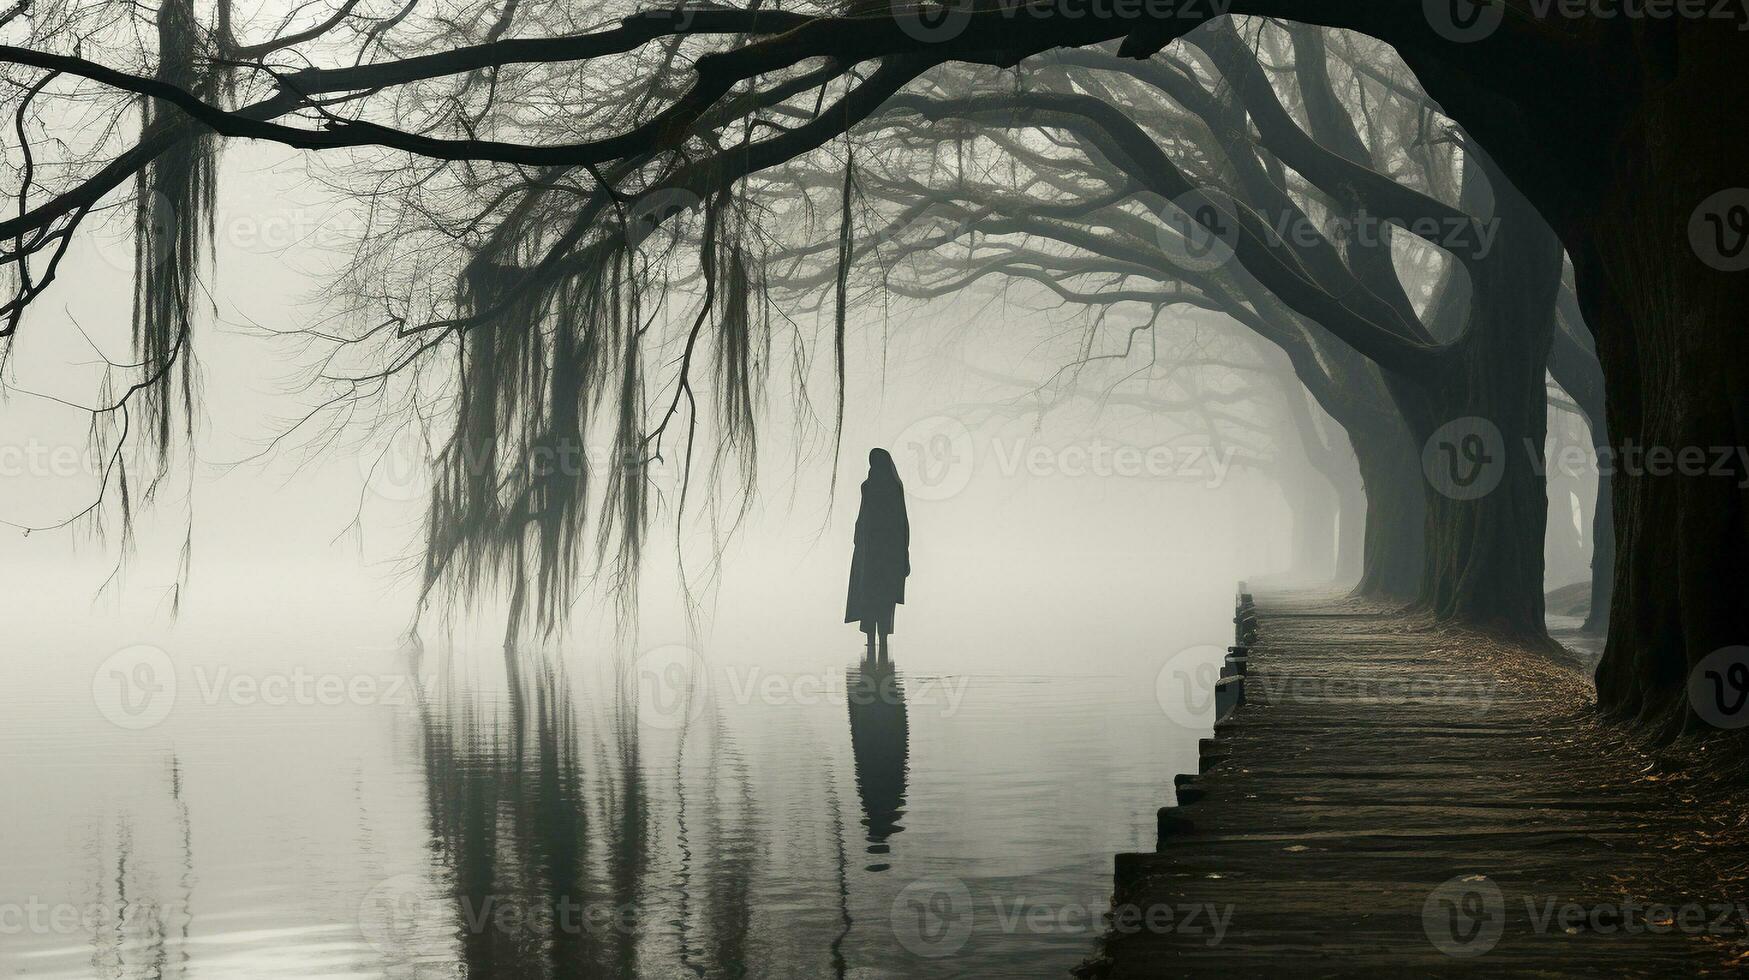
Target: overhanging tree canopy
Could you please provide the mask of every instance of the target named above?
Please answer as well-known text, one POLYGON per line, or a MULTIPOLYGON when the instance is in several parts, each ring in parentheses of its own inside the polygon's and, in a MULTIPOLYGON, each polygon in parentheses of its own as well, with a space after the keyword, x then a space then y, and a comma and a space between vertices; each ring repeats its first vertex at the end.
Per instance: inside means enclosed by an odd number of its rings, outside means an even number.
MULTIPOLYGON (((812 14, 715 8, 645 14, 593 31, 550 11, 440 19, 448 29, 407 40, 394 34, 416 8, 363 18, 351 5, 253 45, 235 42, 228 4, 196 32, 191 8, 166 7, 157 19, 157 51, 127 46, 89 10, 53 7, 25 44, 0 46, 0 60, 35 72, 13 94, 22 133, 65 79, 162 101, 140 137, 110 159, 72 168, 58 187, 33 193, 35 174, 26 177, 18 217, 0 223, 16 293, 4 331, 16 331, 78 220, 120 184, 140 176, 167 199, 198 205, 205 194, 199 142, 208 132, 317 148, 384 146, 438 159, 589 171, 574 223, 551 234, 514 282, 474 280, 463 311, 394 325, 409 336, 460 333, 520 308, 531 288, 552 288, 575 255, 595 247, 592 269, 615 269, 614 247, 594 237, 630 194, 684 187, 714 198, 731 181, 822 145, 862 120, 912 79, 947 60, 1005 66, 1046 50, 1121 39, 1120 55, 1145 58, 1195 26, 1209 12, 1114 9, 1110 18, 988 1, 954 9, 937 25, 911 7, 812 14), (519 77, 547 87, 628 54, 619 77, 641 96, 557 125, 552 140, 487 138, 496 86, 519 77), (470 112, 398 113, 401 94, 442 79, 470 112), (293 64, 290 52, 334 52, 343 42, 359 63, 323 59, 320 69, 293 64), (549 36, 504 38, 516 23, 558 23, 549 36), (456 44, 454 24, 475 37, 456 44)), ((1745 298, 1744 284, 1693 230, 1722 222, 1740 172, 1734 129, 1748 99, 1735 77, 1743 36, 1724 20, 1540 19, 1532 6, 1506 5, 1490 33, 1467 43, 1418 2, 1325 5, 1267 0, 1234 3, 1233 12, 1353 29, 1391 43, 1446 112, 1464 126, 1553 227, 1572 256, 1581 307, 1609 381, 1612 440, 1671 448, 1743 445, 1745 341, 1732 323, 1745 298)), ((1619 542, 1610 649, 1599 672, 1600 697, 1609 709, 1649 718, 1675 718, 1688 667, 1716 647, 1740 642, 1749 622, 1740 601, 1749 528, 1740 473, 1675 481, 1630 472, 1614 481, 1619 542)), ((177 257, 146 291, 139 316, 143 351, 173 358, 187 307, 185 260, 199 241, 180 230, 167 241, 143 234, 144 250, 177 257)), ((720 259, 737 296, 734 248, 720 259)), ((564 526, 574 504, 558 503, 552 528, 564 526)), ((620 391, 635 391, 641 379, 622 374, 620 391)), ((160 431, 167 411, 149 409, 160 431)))

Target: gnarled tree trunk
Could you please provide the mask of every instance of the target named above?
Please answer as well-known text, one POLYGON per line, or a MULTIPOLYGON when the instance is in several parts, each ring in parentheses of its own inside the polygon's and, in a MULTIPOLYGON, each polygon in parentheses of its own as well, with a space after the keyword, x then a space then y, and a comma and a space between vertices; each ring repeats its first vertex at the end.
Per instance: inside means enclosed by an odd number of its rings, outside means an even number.
MULTIPOLYGON (((1435 615, 1523 639, 1544 640, 1543 550, 1548 506, 1541 454, 1547 427, 1546 373, 1562 250, 1553 232, 1505 177, 1489 167, 1496 232, 1492 247, 1469 267, 1471 285, 1462 338, 1440 360, 1439 368, 1420 377, 1386 376, 1421 452, 1426 483, 1426 555, 1418 605, 1435 615)), ((1479 185, 1466 177, 1466 200, 1479 185)))
MULTIPOLYGON (((1590 601, 1583 629, 1586 633, 1603 634, 1607 629, 1612 605, 1616 555, 1613 516, 1612 476, 1608 473, 1600 471, 1597 478, 1597 499, 1593 515, 1590 601)), ((1601 448, 1607 448, 1607 436, 1600 440, 1605 443, 1601 448)))
POLYGON ((1353 425, 1348 429, 1364 487, 1366 507, 1364 531, 1365 559, 1361 576, 1354 589, 1355 595, 1408 601, 1418 596, 1423 569, 1426 516, 1419 457, 1407 428, 1399 419, 1396 425, 1353 425))
POLYGON ((1749 301, 1749 245, 1740 224, 1749 220, 1749 174, 1742 159, 1742 124, 1749 115, 1749 89, 1739 83, 1743 37, 1724 24, 1672 28, 1669 49, 1648 60, 1641 96, 1612 146, 1604 194, 1569 213, 1568 227, 1582 309, 1594 333, 1609 392, 1608 417, 1611 442, 1623 459, 1612 480, 1617 546, 1608 643, 1596 676, 1600 706, 1614 715, 1652 723, 1671 735, 1705 725, 1686 707, 1685 684, 1696 662, 1719 648, 1749 642, 1749 472, 1739 448, 1749 444, 1749 341, 1742 320, 1749 301), (1683 453, 1705 457, 1699 473, 1672 475, 1683 453), (1628 451, 1646 454, 1640 466, 1628 451))

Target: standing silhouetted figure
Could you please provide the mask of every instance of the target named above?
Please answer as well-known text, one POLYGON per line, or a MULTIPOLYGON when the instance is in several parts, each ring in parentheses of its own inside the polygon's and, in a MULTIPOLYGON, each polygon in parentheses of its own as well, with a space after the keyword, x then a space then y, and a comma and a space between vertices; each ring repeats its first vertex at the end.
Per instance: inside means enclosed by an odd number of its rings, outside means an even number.
POLYGON ((878 636, 880 657, 884 660, 888 653, 888 636, 892 633, 895 606, 904 602, 905 580, 909 573, 909 528, 902 484, 890 453, 877 447, 869 452, 869 473, 861 488, 861 503, 855 529, 855 544, 849 583, 845 622, 860 622, 872 657, 878 636))

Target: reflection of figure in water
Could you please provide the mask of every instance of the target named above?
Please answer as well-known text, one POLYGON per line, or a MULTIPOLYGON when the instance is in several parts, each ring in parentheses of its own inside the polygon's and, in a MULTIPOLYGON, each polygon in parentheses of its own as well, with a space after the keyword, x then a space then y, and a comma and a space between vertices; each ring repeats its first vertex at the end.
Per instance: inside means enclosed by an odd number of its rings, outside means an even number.
POLYGON ((845 622, 858 622, 867 639, 869 654, 873 658, 878 637, 880 659, 885 660, 888 654, 888 636, 892 633, 895 606, 904 602, 905 580, 910 571, 908 552, 909 532, 903 486, 889 452, 876 447, 869 452, 869 473, 861 488, 861 504, 855 528, 855 544, 849 584, 845 622))
MULTIPOLYGON (((902 682, 890 661, 869 659, 847 669, 847 700, 857 787, 864 812, 869 854, 889 854, 888 838, 903 829, 898 822, 904 813, 908 758, 908 722, 902 682)), ((887 870, 888 863, 869 864, 869 871, 887 870)))

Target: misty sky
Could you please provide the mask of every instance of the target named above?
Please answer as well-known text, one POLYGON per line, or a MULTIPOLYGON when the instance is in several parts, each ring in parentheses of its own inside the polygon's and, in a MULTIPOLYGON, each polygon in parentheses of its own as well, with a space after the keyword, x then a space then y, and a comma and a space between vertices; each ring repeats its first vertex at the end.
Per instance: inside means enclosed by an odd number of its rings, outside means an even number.
MULTIPOLYGON (((859 307, 851 332, 849 383, 837 506, 829 511, 831 379, 820 354, 808 379, 814 421, 798 430, 782 380, 774 382, 770 423, 760 435, 762 468, 755 507, 726 550, 716 616, 726 608, 773 619, 841 616, 850 531, 867 446, 891 447, 911 490, 915 592, 900 621, 901 636, 936 621, 975 632, 979 616, 1037 615, 1040 629, 1071 632, 1084 620, 1022 598, 1074 595, 1088 617, 1113 616, 1178 578, 1199 582, 1285 563, 1285 513, 1278 493, 1254 472, 1216 454, 1189 454, 1178 425, 1135 410, 1066 400, 1040 422, 1026 388, 990 379, 988 372, 1040 383, 1074 357, 1087 321, 1079 314, 1028 309, 1026 302, 965 301, 859 307), (952 471, 924 473, 927 459, 952 471)), ((211 305, 195 341, 203 394, 192 481, 182 448, 155 501, 138 515, 138 548, 111 589, 98 593, 115 566, 116 547, 67 530, 0 536, 0 555, 47 632, 58 615, 109 617, 170 629, 168 600, 190 511, 192 568, 178 630, 300 628, 393 632, 411 615, 424 489, 409 449, 357 425, 322 452, 288 426, 311 400, 302 380, 311 358, 296 342, 267 335, 308 327, 320 309, 320 291, 355 236, 350 212, 307 174, 302 156, 284 149, 237 143, 223 153, 211 305), (386 445, 388 468, 364 479, 386 445)), ((91 404, 98 398, 101 358, 127 361, 133 247, 124 211, 78 235, 56 287, 35 307, 6 371, 10 395, 0 415, 0 517, 18 524, 46 524, 82 507, 96 491, 86 413, 56 402, 91 404)), ((682 629, 671 535, 660 531, 647 563, 644 631, 671 634, 682 629)), ((688 530, 688 555, 708 556, 703 527, 688 530)))

